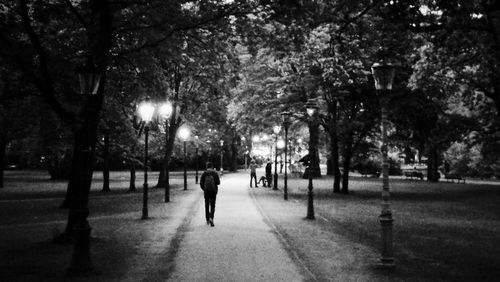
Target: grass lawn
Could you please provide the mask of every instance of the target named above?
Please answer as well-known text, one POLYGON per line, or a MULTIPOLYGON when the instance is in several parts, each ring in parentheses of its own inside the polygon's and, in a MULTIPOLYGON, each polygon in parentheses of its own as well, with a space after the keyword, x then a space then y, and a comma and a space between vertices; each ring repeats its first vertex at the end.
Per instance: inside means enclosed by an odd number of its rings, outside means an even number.
MULTIPOLYGON (((4 187, 1 191, 5 197, 51 197, 64 196, 67 188, 68 180, 51 180, 47 171, 41 170, 6 170, 4 178, 4 187)), ((110 186, 111 192, 126 192, 129 187, 130 171, 112 171, 110 174, 110 186)), ((95 194, 101 191, 103 186, 103 176, 101 171, 94 171, 91 189, 91 193, 95 194)), ((156 185, 159 173, 158 171, 148 171, 148 184, 151 189, 156 185)), ((170 182, 176 186, 183 177, 183 172, 179 171, 170 171, 170 182)), ((142 170, 137 170, 135 185, 137 189, 143 188, 144 174, 142 170)), ((195 171, 188 171, 188 177, 193 180, 195 171)), ((198 172, 201 176, 202 171, 198 172)))
MULTIPOLYGON (((111 192, 102 193, 102 173, 95 172, 90 195, 89 206, 90 213, 88 219, 92 228, 91 239, 91 258, 96 271, 89 277, 75 278, 70 281, 133 281, 128 272, 145 271, 156 258, 150 252, 159 243, 167 245, 174 236, 178 226, 192 206, 192 202, 189 198, 193 190, 183 191, 182 174, 178 172, 172 172, 170 180, 171 186, 171 202, 164 204, 164 188, 151 188, 149 196, 149 220, 141 220, 143 173, 138 171, 136 185, 138 190, 133 193, 128 192, 129 182, 129 172, 111 172, 110 186, 111 192)), ((58 208, 64 197, 68 181, 51 181, 46 171, 6 171, 5 180, 5 187, 0 190, 0 281, 69 281, 65 274, 73 252, 73 243, 58 244, 52 243, 52 238, 63 231, 66 226, 68 210, 58 208)), ((150 188, 156 184, 158 172, 151 172, 149 183, 150 188)), ((189 184, 194 185, 194 177, 190 177, 189 184)))
MULTIPOLYGON (((392 208, 394 221, 394 247, 397 266, 391 277, 406 280, 410 277, 414 280, 443 281, 497 281, 500 274, 500 212, 500 185, 463 184, 439 182, 435 183, 398 179, 391 179, 390 183, 392 208)), ((380 248, 380 237, 381 229, 378 219, 381 208, 381 179, 371 178, 352 177, 350 181, 350 194, 332 194, 332 178, 328 176, 314 180, 314 201, 317 217, 330 223, 334 228, 334 232, 348 238, 351 242, 371 247, 377 252, 380 248)), ((307 202, 307 179, 291 178, 288 183, 291 199, 304 204, 307 202)), ((280 179, 280 187, 284 181, 280 179)), ((305 217, 306 211, 305 207, 303 211, 305 217)))

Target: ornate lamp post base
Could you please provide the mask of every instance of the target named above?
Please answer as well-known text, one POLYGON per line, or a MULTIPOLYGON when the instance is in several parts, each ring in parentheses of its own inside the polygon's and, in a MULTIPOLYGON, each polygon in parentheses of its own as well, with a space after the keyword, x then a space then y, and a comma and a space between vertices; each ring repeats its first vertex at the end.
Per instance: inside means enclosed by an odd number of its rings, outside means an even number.
POLYGON ((308 193, 308 203, 307 214, 306 219, 315 220, 314 210, 313 199, 313 193, 311 188, 308 193))
POLYGON ((142 217, 140 218, 144 219, 147 219, 148 217, 148 185, 145 183, 144 182, 143 189, 143 200, 142 217))
POLYGON ((382 237, 383 243, 382 241, 382 246, 380 262, 380 267, 387 268, 392 268, 395 266, 393 252, 393 237, 392 230, 393 220, 391 214, 384 215, 380 215, 379 220, 381 225, 382 237))

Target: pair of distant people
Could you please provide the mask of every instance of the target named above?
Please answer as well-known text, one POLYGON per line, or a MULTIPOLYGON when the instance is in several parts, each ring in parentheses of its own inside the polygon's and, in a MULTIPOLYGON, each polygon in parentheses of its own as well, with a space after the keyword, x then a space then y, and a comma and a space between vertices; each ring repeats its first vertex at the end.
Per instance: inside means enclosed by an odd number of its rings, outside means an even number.
POLYGON ((271 187, 272 183, 272 164, 270 160, 271 159, 267 159, 267 163, 265 169, 265 176, 261 176, 258 182, 257 179, 256 169, 258 167, 254 159, 252 159, 250 163, 250 186, 252 189, 252 182, 254 182, 256 188, 260 182, 261 184, 262 182, 263 187, 271 187))

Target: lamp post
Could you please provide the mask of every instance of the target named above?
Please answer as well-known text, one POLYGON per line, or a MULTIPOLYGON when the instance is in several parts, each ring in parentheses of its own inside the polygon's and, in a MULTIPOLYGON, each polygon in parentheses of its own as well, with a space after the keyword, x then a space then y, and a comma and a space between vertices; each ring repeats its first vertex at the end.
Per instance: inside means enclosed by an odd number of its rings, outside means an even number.
MULTIPOLYGON (((92 265, 90 257, 90 239, 91 227, 87 219, 89 213, 88 206, 88 196, 90 185, 88 185, 88 188, 84 187, 79 188, 86 188, 81 190, 76 196, 76 204, 70 205, 69 217, 70 216, 74 217, 75 221, 74 231, 75 233, 74 247, 71 260, 70 265, 67 271, 71 275, 77 275, 92 272, 92 265)), ((94 96, 98 94, 98 90, 100 85, 101 73, 97 67, 89 59, 86 64, 75 69, 80 83, 80 94, 88 96, 94 96)), ((89 154, 93 150, 86 149, 82 154, 89 154)))
POLYGON ((165 157, 164 155, 165 161, 165 189, 164 202, 169 202, 170 200, 170 196, 169 173, 169 156, 168 152, 169 144, 169 131, 170 117, 173 111, 173 107, 171 103, 169 101, 165 102, 159 107, 158 112, 161 118, 162 117, 165 121, 165 157))
POLYGON ((242 143, 245 144, 245 150, 243 155, 244 157, 244 162, 245 172, 247 168, 247 166, 246 168, 247 162, 246 158, 247 150, 246 152, 247 147, 245 142, 246 140, 246 139, 243 135, 241 138, 242 143))
POLYGON ((148 99, 141 103, 138 108, 139 114, 141 118, 144 122, 145 142, 144 163, 144 173, 143 196, 143 202, 142 215, 142 219, 148 219, 148 167, 147 169, 148 163, 148 147, 149 123, 151 122, 155 109, 152 103, 148 99))
POLYGON ((223 173, 223 150, 224 140, 220 140, 221 151, 220 154, 220 172, 222 176, 223 173))
POLYGON ((187 190, 187 174, 186 163, 187 159, 186 154, 187 156, 187 140, 190 134, 189 129, 186 127, 182 127, 179 131, 179 135, 182 140, 183 140, 184 152, 184 175, 183 173, 184 181, 184 190, 187 190))
POLYGON ((273 131, 275 134, 275 152, 274 171, 273 191, 278 189, 277 184, 278 179, 277 168, 277 163, 278 145, 278 136, 281 130, 281 126, 280 125, 276 125, 273 127, 273 131))
POLYGON ((390 196, 389 187, 389 178, 388 174, 389 166, 387 154, 388 150, 386 141, 387 137, 387 129, 388 125, 387 110, 389 98, 388 95, 392 88, 395 72, 395 66, 389 63, 383 62, 373 64, 371 68, 376 90, 380 100, 381 105, 382 141, 381 151, 382 155, 382 173, 383 177, 382 194, 382 206, 379 218, 381 224, 382 236, 381 265, 385 267, 394 267, 392 227, 393 224, 392 213, 389 200, 390 196))
MULTIPOLYGON (((314 144, 310 140, 309 145, 309 156, 308 179, 308 201, 307 214, 306 219, 314 220, 315 218, 314 212, 313 197, 313 179, 312 181, 313 176, 313 172, 312 170, 315 166, 315 156, 312 156, 311 152, 315 152, 314 144)), ((315 122, 316 115, 318 108, 319 108, 315 99, 310 98, 307 102, 305 106, 306 106, 306 110, 309 117, 309 126, 313 126, 315 122)))
POLYGON ((284 149, 285 157, 285 166, 284 185, 284 200, 288 200, 287 181, 287 162, 288 142, 288 129, 290 125, 290 117, 291 113, 289 112, 283 112, 282 115, 283 120, 283 124, 285 131, 285 145, 284 149))
POLYGON ((247 171, 247 166, 248 168, 247 161, 247 160, 249 152, 250 151, 246 150, 244 155, 245 167, 245 171, 247 171))
POLYGON ((195 145, 196 151, 195 149, 196 156, 195 160, 196 164, 195 166, 196 166, 195 178, 195 182, 197 185, 199 180, 198 173, 198 165, 199 161, 198 157, 199 147, 199 139, 198 135, 195 135, 195 145))

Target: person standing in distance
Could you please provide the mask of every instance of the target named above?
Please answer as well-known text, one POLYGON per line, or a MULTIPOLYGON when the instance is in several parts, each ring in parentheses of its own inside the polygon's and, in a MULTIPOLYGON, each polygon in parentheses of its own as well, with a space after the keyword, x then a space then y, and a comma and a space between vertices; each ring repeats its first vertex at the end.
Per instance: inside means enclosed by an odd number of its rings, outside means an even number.
POLYGON ((205 212, 206 220, 207 224, 210 224, 213 228, 214 224, 214 215, 216 202, 216 198, 218 190, 218 185, 220 185, 220 179, 218 173, 214 169, 213 163, 207 161, 206 165, 206 169, 201 176, 200 181, 200 188, 204 191, 205 205, 205 212))
POLYGON ((254 159, 252 159, 250 163, 250 188, 252 188, 252 180, 254 180, 256 189, 258 187, 257 184, 257 180, 256 171, 257 165, 254 159))
POLYGON ((269 158, 267 160, 266 168, 265 166, 265 171, 268 187, 271 187, 272 185, 272 164, 269 158))

